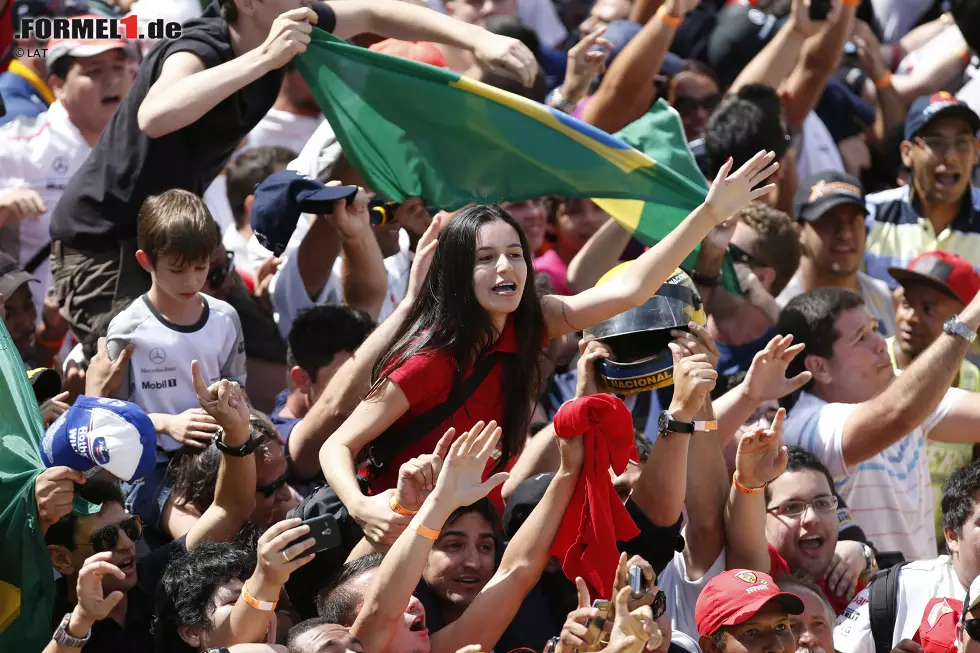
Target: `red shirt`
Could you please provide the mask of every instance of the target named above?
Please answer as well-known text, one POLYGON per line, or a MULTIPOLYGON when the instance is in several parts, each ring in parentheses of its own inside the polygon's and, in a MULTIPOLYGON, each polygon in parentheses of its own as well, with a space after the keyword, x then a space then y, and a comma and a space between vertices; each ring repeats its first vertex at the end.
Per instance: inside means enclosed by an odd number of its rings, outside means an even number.
MULTIPOLYGON (((439 440, 448 428, 455 427, 457 437, 467 431, 478 421, 496 420, 499 425, 503 425, 505 405, 504 382, 504 361, 499 360, 468 400, 437 428, 414 443, 407 446, 386 463, 380 472, 369 479, 370 489, 377 494, 396 486, 399 466, 413 457, 433 452, 439 440)), ((455 360, 447 351, 429 350, 411 357, 389 375, 389 379, 398 385, 409 401, 409 410, 396 421, 392 428, 402 428, 410 421, 448 399, 455 375, 455 360)), ((517 353, 517 340, 512 317, 509 317, 499 338, 490 350, 513 354, 517 353)), ((498 486, 489 496, 499 510, 503 507, 498 486)), ((490 459, 484 478, 488 478, 496 460, 490 459)), ((471 366, 466 371, 467 376, 473 371, 471 366)))
MULTIPOLYGON (((819 579, 813 579, 830 602, 834 610, 836 615, 840 616, 848 606, 849 601, 846 597, 833 594, 826 586, 826 581, 823 577, 819 579)), ((768 544, 771 563, 770 571, 770 575, 774 578, 780 575, 788 575, 791 573, 787 562, 773 546, 768 544)), ((855 592, 860 592, 867 585, 866 581, 859 581, 855 592)))

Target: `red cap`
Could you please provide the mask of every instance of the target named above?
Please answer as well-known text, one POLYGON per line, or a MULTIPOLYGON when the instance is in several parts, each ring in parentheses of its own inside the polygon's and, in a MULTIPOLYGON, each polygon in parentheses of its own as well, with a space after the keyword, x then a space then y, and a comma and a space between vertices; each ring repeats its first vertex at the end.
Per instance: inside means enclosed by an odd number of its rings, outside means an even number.
POLYGON ((921 254, 913 259, 906 268, 889 267, 888 271, 897 282, 903 286, 916 283, 926 284, 960 301, 966 306, 980 290, 980 275, 969 261, 962 257, 945 251, 929 251, 921 254))
POLYGON ((369 46, 370 50, 383 53, 442 68, 449 68, 443 54, 435 44, 427 41, 406 41, 395 39, 387 39, 369 46))
POLYGON ((751 618, 764 606, 772 600, 779 601, 788 614, 802 614, 804 610, 803 601, 793 593, 781 592, 771 577, 764 573, 741 569, 735 569, 723 572, 709 581, 702 590, 697 600, 695 612, 696 625, 699 635, 710 636, 724 626, 733 626, 744 622, 751 618))
POLYGON ((946 598, 933 598, 926 606, 918 629, 914 635, 912 640, 921 645, 924 653, 956 653, 956 627, 962 611, 962 604, 959 600, 946 598))

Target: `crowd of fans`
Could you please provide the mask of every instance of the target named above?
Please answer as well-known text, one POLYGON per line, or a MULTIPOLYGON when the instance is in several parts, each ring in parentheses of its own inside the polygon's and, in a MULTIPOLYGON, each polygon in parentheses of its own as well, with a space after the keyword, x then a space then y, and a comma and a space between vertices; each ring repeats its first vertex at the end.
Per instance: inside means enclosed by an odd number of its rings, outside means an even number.
MULTIPOLYGON (((33 495, 51 566, 36 572, 57 578, 45 653, 89 652, 376 653, 641 653, 970 653, 980 649, 980 217, 980 3, 975 0, 170 0, 0 0, 0 49, 25 19, 107 17, 181 21, 181 37, 167 41, 16 38, 0 56, 0 316, 34 389, 45 433, 33 495), (509 198, 448 213, 418 197, 385 206, 393 219, 375 220, 373 191, 349 159, 293 61, 316 28, 365 47, 455 71, 524 96, 612 134, 643 116, 660 97, 675 109, 693 160, 711 185, 704 202, 661 242, 646 248, 593 200, 567 197, 509 198), (624 316, 658 352, 673 383, 619 395, 608 370, 637 363, 635 350, 606 334, 624 316), (132 465, 83 439, 85 430, 134 437, 132 465), (731 260, 742 292, 722 280, 731 260), (677 308, 666 325, 651 306, 677 308)), ((426 102, 424 92, 392 103, 426 102)))

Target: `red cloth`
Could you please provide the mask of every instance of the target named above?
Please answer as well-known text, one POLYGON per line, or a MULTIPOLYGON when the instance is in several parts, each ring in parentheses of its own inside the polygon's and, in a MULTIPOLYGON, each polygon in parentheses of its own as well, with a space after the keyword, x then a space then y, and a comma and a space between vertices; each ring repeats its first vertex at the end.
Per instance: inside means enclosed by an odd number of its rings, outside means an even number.
POLYGON ((582 472, 551 551, 561 562, 563 571, 569 579, 582 576, 594 597, 610 597, 619 558, 616 541, 627 541, 637 536, 639 531, 614 489, 609 472, 610 465, 616 474, 622 474, 630 459, 636 456, 632 415, 619 397, 599 393, 564 403, 554 418, 555 434, 565 439, 584 434, 585 460, 582 472))
MULTIPOLYGON (((822 578, 817 580, 817 584, 826 597, 828 598, 837 616, 842 615, 850 602, 845 596, 839 596, 831 592, 826 585, 826 579, 822 578)), ((769 544, 769 551, 771 564, 770 569, 770 574, 773 578, 783 575, 790 575, 791 573, 788 563, 773 546, 769 544)), ((855 593, 861 592, 868 583, 860 579, 855 593)))

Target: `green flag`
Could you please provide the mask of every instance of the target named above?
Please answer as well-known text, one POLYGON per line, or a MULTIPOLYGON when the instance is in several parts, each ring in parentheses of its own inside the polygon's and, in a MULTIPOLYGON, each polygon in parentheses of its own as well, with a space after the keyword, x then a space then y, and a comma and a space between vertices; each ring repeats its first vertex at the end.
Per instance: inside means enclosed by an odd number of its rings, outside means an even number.
POLYGON ((415 195, 442 209, 455 210, 473 202, 521 201, 553 195, 575 198, 600 198, 647 201, 647 206, 612 203, 607 210, 641 241, 652 245, 704 201, 708 186, 690 156, 676 112, 660 101, 651 113, 655 128, 672 129, 674 133, 647 132, 638 148, 568 115, 538 103, 442 69, 351 45, 317 28, 306 52, 294 60, 340 142, 345 154, 372 190, 398 202, 415 195))
POLYGON ((52 632, 50 625, 54 594, 53 572, 39 522, 34 493, 34 478, 44 469, 39 451, 43 423, 33 391, 28 381, 22 360, 4 325, 0 321, 0 537, 2 556, 0 567, 0 651, 41 651, 50 640, 52 632))

